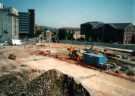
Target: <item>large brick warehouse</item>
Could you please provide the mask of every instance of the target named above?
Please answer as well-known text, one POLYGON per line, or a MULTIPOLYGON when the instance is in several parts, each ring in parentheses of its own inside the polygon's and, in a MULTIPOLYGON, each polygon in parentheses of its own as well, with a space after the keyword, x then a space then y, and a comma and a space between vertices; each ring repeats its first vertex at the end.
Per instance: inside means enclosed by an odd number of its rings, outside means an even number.
POLYGON ((87 40, 99 42, 115 43, 114 42, 125 44, 134 43, 135 43, 135 28, 133 24, 131 23, 110 23, 94 22, 89 22, 81 24, 81 34, 85 35, 87 40))

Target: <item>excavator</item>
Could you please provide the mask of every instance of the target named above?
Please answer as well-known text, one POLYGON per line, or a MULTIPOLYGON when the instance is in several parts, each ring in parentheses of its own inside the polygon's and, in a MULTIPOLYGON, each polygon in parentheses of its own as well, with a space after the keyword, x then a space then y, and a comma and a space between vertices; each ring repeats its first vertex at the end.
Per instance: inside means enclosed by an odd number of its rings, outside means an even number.
MULTIPOLYGON (((71 59, 79 61, 83 59, 83 53, 88 52, 88 50, 84 50, 83 48, 83 50, 75 48, 76 47, 71 47, 67 48, 67 49, 69 53, 70 54, 68 54, 71 59)), ((93 45, 91 49, 92 50, 94 51, 90 51, 96 54, 100 53, 99 52, 97 49, 96 51, 92 49, 94 49, 93 45)))
POLYGON ((81 54, 80 50, 79 50, 74 47, 71 47, 66 49, 69 51, 69 54, 68 54, 70 58, 75 60, 80 61, 81 59, 82 54, 81 54))

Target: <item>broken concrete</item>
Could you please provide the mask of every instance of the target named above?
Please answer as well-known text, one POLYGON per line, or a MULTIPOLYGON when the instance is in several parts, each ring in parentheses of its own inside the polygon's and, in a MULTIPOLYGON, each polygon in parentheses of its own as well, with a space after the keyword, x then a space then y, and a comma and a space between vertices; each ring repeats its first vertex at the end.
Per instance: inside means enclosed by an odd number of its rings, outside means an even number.
POLYGON ((51 70, 47 72, 46 72, 34 80, 29 83, 28 86, 28 94, 26 95, 31 96, 90 96, 89 94, 83 87, 79 82, 77 85, 77 83, 73 78, 63 74, 55 70, 51 70))
POLYGON ((13 73, 5 75, 4 74, 1 78, 0 76, 0 96, 90 96, 90 95, 87 91, 81 84, 76 82, 73 78, 63 74, 55 70, 51 70, 44 73, 40 76, 31 81, 29 81, 28 77, 30 76, 19 73, 13 73))

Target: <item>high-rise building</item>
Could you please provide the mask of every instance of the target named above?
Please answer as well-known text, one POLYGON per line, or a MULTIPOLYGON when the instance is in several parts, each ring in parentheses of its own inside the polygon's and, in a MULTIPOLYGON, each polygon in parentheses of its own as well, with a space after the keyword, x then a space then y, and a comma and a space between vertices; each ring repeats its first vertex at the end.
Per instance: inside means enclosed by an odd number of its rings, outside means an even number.
POLYGON ((35 10, 33 9, 29 9, 29 25, 30 37, 33 37, 35 32, 35 10))
POLYGON ((29 38, 34 36, 35 26, 35 11, 32 9, 31 9, 27 12, 19 12, 19 32, 20 38, 29 38))
POLYGON ((19 35, 19 28, 18 15, 19 15, 17 10, 15 8, 9 7, 3 7, 2 3, 1 5, 0 3, 0 41, 2 42, 7 41, 11 41, 13 39, 18 39, 19 35))
POLYGON ((28 38, 29 34, 29 14, 25 12, 19 12, 19 34, 20 38, 28 38))

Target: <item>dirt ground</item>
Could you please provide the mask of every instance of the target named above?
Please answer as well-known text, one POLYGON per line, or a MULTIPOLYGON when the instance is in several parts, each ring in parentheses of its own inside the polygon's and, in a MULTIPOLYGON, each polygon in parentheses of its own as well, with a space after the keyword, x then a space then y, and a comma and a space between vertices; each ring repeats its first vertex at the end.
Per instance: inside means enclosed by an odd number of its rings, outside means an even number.
MULTIPOLYGON (((59 54, 64 52, 66 55, 66 48, 70 47, 68 46, 73 46, 79 48, 83 48, 88 46, 71 45, 67 44, 51 44, 49 47, 48 45, 42 46, 29 45, 25 46, 16 46, 8 47, 0 49, 0 76, 14 71, 18 71, 26 69, 29 70, 36 70, 47 71, 53 69, 59 70, 59 71, 72 77, 77 81, 81 82, 83 86, 87 89, 92 96, 135 96, 135 82, 133 82, 120 78, 110 75, 106 74, 102 72, 87 68, 85 68, 79 65, 73 64, 63 61, 53 58, 46 56, 41 56, 33 54, 36 50, 43 50, 43 51, 47 50, 51 50, 51 53, 56 54, 54 53, 59 53, 59 54), (16 56, 16 60, 9 60, 8 58, 9 54, 13 54, 16 56)), ((31 74, 29 75, 31 79, 33 79, 40 75, 36 73, 37 74, 31 74)))

